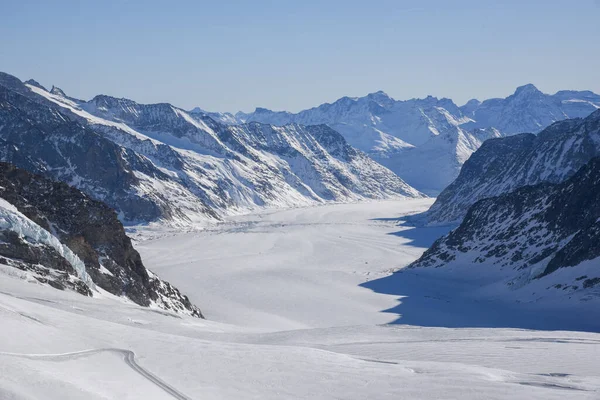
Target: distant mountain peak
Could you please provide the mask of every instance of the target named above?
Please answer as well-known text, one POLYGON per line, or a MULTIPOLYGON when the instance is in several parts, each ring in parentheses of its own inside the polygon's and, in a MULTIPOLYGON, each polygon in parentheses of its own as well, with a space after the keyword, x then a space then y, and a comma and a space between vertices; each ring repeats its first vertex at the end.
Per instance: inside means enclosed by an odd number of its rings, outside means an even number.
POLYGON ((258 113, 271 113, 272 111, 272 110, 262 107, 256 107, 255 111, 253 112, 258 113))
POLYGON ((387 93, 382 90, 381 90, 371 93, 368 94, 367 97, 372 98, 380 98, 391 99, 391 98, 387 93))
POLYGON ((38 82, 37 81, 33 79, 30 79, 26 81, 23 83, 31 85, 44 90, 47 91, 47 89, 38 82))
POLYGON ((365 98, 385 108, 390 106, 394 104, 395 100, 388 95, 388 94, 381 90, 378 91, 373 93, 369 93, 365 98))
POLYGON ((64 91, 58 87, 54 86, 51 87, 50 93, 58 96, 67 97, 64 91))
POLYGON ((514 94, 516 96, 522 95, 541 94, 542 92, 534 85, 530 83, 528 84, 517 87, 514 94))
POLYGON ((479 100, 475 98, 468 100, 463 107, 468 107, 477 106, 481 104, 482 102, 479 100))

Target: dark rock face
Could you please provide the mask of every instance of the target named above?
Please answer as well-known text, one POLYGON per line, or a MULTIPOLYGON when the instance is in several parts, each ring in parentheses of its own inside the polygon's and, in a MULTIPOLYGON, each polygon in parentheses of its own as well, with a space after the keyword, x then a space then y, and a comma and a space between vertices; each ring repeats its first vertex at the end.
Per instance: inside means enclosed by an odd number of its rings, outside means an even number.
POLYGON ((81 294, 88 296, 92 295, 90 288, 83 282, 76 278, 76 272, 71 264, 56 251, 53 247, 39 244, 32 245, 17 233, 10 230, 0 230, 0 263, 7 265, 26 271, 32 271, 35 279, 42 283, 46 283, 60 290, 68 289, 73 290, 81 294))
POLYGON ((511 193, 481 200, 470 207, 463 221, 459 227, 433 244, 411 267, 449 267, 465 270, 474 275, 480 274, 487 270, 504 271, 504 275, 510 277, 508 284, 526 284, 534 280, 550 276, 564 269, 573 268, 573 272, 560 275, 561 282, 559 286, 580 290, 592 288, 600 281, 600 157, 595 157, 570 178, 559 184, 544 183, 533 186, 524 186, 511 193), (587 277, 582 286, 577 282, 582 274, 576 272, 580 268, 586 268, 587 277))
POLYGON ((447 223, 457 221, 464 217, 467 209, 478 200, 507 193, 525 185, 534 185, 542 182, 559 183, 569 178, 593 157, 600 155, 600 109, 584 119, 575 119, 558 122, 536 135, 524 134, 488 140, 465 162, 457 179, 442 192, 428 212, 428 218, 431 223, 447 223))
MULTIPOLYGON (((195 316, 202 317, 200 310, 175 288, 147 271, 138 253, 133 247, 114 211, 108 206, 63 183, 52 181, 5 163, 0 163, 0 196, 13 205, 28 218, 55 236, 75 253, 85 265, 88 274, 96 285, 117 296, 124 296, 143 306, 155 304, 162 308, 195 316)), ((65 272, 72 275, 74 271, 68 262, 47 249, 32 249, 19 242, 19 238, 5 231, 4 235, 10 238, 9 245, 0 246, 0 255, 20 260, 29 264, 40 264, 49 269, 65 272)))

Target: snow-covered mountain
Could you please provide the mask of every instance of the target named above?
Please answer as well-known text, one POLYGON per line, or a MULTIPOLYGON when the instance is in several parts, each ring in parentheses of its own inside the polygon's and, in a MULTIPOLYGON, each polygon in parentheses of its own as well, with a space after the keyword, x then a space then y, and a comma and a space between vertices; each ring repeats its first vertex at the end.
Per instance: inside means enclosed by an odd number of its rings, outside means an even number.
MULTIPOLYGON (((566 301, 570 299, 587 300, 600 300, 600 184, 600 158, 595 157, 569 179, 560 184, 542 183, 538 185, 522 187, 513 192, 479 201, 470 207, 461 225, 446 236, 435 242, 412 267, 440 267, 449 274, 462 277, 467 281, 478 281, 482 292, 502 294, 508 286, 521 296, 536 301, 543 299, 566 301)), ((600 117, 600 110, 595 116, 600 117)))
POLYGON ((465 162, 482 144, 486 139, 502 137, 501 133, 494 128, 478 129, 468 132, 458 127, 448 129, 419 146, 407 149, 399 155, 379 160, 382 164, 401 175, 404 181, 430 195, 436 195, 459 175, 460 170, 465 162))
POLYGON ((6 163, 0 163, 0 263, 24 271, 28 279, 63 290, 68 289, 89 296, 102 296, 100 289, 113 295, 126 298, 141 306, 160 308, 181 314, 202 317, 201 311, 174 287, 145 268, 139 254, 133 247, 114 211, 102 202, 92 200, 80 191, 61 182, 57 182, 35 175, 6 163))
POLYGON ((417 197, 423 196, 391 172, 348 144, 341 135, 325 125, 315 126, 291 125, 279 128, 255 122, 234 126, 222 124, 203 114, 188 113, 167 103, 143 105, 130 100, 100 95, 87 102, 69 97, 56 86, 50 92, 33 80, 25 84, 10 75, 0 73, 0 159, 11 162, 21 167, 68 183, 115 208, 124 222, 167 221, 172 224, 189 224, 195 221, 217 220, 224 215, 249 211, 258 207, 287 207, 335 201, 350 201, 368 198, 417 197))
POLYGON ((504 99, 492 99, 486 100, 474 106, 473 99, 461 108, 462 114, 473 121, 464 125, 466 129, 473 128, 494 127, 504 134, 509 135, 520 133, 537 133, 556 121, 573 118, 583 118, 600 108, 600 96, 589 91, 560 91, 553 95, 545 94, 540 91, 531 83, 517 88, 514 94, 504 99))
POLYGON ((457 176, 461 166, 485 139, 525 132, 537 133, 552 123, 563 119, 584 117, 600 107, 600 96, 588 91, 561 91, 553 95, 544 94, 530 84, 516 89, 514 94, 504 99, 472 100, 460 108, 451 99, 431 97, 402 101, 394 100, 382 91, 356 98, 344 97, 331 104, 327 103, 298 113, 277 112, 259 107, 251 113, 223 114, 213 113, 214 117, 227 124, 255 121, 276 125, 297 124, 326 124, 341 133, 351 145, 365 152, 383 165, 391 169, 408 183, 418 189, 436 195, 457 176))
POLYGON ((440 194, 427 214, 429 223, 437 224, 460 221, 470 206, 481 199, 506 193, 526 185, 533 185, 541 182, 560 183, 571 176, 593 157, 600 155, 600 109, 583 119, 571 119, 555 123, 538 134, 522 134, 486 141, 469 159, 463 166, 457 179, 440 194))

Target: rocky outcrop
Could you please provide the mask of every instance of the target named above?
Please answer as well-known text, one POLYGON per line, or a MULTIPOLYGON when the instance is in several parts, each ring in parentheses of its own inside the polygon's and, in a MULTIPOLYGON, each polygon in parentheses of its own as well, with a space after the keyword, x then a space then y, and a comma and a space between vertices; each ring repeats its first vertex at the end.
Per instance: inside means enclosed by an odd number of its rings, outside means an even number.
MULTIPOLYGON (((142 306, 154 306, 179 313, 202 317, 200 310, 191 303, 188 298, 171 285, 161 280, 145 268, 139 254, 133 247, 114 211, 108 206, 61 182, 52 181, 5 163, 0 163, 0 197, 16 208, 19 212, 67 246, 85 265, 85 270, 93 284, 117 296, 123 296, 142 306)), ((46 270, 45 279, 50 285, 61 288, 68 287, 68 282, 75 282, 77 291, 84 294, 91 294, 90 287, 73 278, 77 275, 70 262, 47 246, 33 246, 28 244, 26 239, 13 231, 2 231, 1 236, 0 255, 11 260, 9 264, 18 268, 32 270, 39 274, 42 269, 46 270)))
POLYGON ((92 292, 87 284, 78 278, 76 269, 53 247, 45 244, 37 243, 32 243, 15 231, 7 229, 0 229, 0 264, 7 265, 31 273, 35 280, 61 290, 69 289, 90 297, 92 292))

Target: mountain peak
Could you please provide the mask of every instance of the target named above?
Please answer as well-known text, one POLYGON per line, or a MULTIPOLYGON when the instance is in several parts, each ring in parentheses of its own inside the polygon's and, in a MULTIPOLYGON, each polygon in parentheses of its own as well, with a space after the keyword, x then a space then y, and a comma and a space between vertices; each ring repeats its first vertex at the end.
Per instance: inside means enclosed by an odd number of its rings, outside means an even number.
POLYGON ((542 93, 536 86, 530 83, 528 84, 517 87, 515 91, 514 95, 528 95, 542 93))
POLYGON ((381 90, 378 91, 373 93, 369 93, 366 97, 370 100, 374 101, 381 104, 384 103, 389 103, 394 101, 388 94, 381 90))
POLYGON ((371 93, 368 94, 367 97, 383 97, 390 98, 390 96, 382 90, 381 90, 371 93))
POLYGON ((58 87, 57 87, 53 85, 50 91, 50 93, 58 96, 67 97, 63 90, 58 87))
POLYGON ((482 102, 479 100, 475 98, 468 100, 463 107, 474 107, 479 106, 482 102))
POLYGON ((24 83, 44 90, 47 91, 47 89, 38 82, 37 81, 33 79, 30 79, 24 82, 24 83))
POLYGON ((263 107, 256 107, 255 111, 253 112, 258 113, 269 113, 272 111, 268 109, 263 107))

